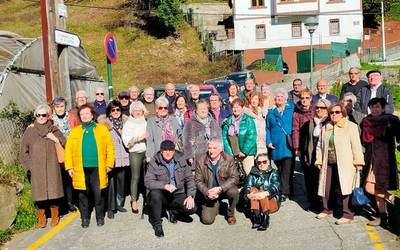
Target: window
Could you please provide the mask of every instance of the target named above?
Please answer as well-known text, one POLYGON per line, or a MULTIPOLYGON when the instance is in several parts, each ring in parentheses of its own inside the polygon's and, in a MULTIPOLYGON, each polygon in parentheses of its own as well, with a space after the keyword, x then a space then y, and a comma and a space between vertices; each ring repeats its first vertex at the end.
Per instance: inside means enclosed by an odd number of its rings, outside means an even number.
POLYGON ((300 22, 292 22, 292 37, 302 37, 302 23, 300 22))
POLYGON ((329 29, 330 35, 339 35, 340 31, 340 26, 339 19, 330 19, 329 22, 329 29))
POLYGON ((264 39, 266 38, 265 25, 263 24, 259 24, 261 25, 256 25, 256 38, 257 40, 264 39))
POLYGON ((252 7, 257 7, 264 6, 264 0, 252 0, 252 7))

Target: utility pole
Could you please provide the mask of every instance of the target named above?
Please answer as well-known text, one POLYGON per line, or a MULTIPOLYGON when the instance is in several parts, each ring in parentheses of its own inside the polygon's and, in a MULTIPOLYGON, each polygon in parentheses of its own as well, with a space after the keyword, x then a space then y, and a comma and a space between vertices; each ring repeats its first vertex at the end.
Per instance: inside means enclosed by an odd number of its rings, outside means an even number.
POLYGON ((382 36, 382 49, 383 57, 383 61, 386 61, 386 50, 385 33, 385 29, 384 12, 384 2, 385 1, 381 0, 381 26, 382 32, 381 30, 382 36))

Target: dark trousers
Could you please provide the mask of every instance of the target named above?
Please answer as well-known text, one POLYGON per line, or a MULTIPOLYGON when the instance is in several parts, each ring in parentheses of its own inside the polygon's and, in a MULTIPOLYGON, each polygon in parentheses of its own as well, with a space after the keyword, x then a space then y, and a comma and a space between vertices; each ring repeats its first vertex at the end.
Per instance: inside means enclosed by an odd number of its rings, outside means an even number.
POLYGON ((73 204, 74 202, 73 187, 72 183, 72 179, 68 172, 62 166, 61 174, 62 172, 62 178, 64 190, 65 198, 68 204, 73 204))
POLYGON ((320 197, 318 196, 318 192, 319 176, 320 172, 318 168, 314 165, 308 165, 304 162, 301 162, 304 175, 304 179, 306 188, 308 201, 310 202, 312 206, 320 206, 320 197))
POLYGON ((225 192, 220 195, 218 199, 214 200, 210 200, 206 198, 202 195, 200 202, 201 204, 201 219, 202 223, 207 224, 212 224, 215 220, 216 217, 219 213, 220 201, 227 198, 229 202, 229 204, 227 212, 227 216, 234 216, 234 213, 239 200, 239 195, 238 188, 236 187, 232 187, 225 192))
POLYGON ((108 200, 107 205, 108 211, 116 210, 117 206, 124 206, 125 196, 125 175, 126 167, 115 167, 112 171, 108 173, 109 182, 108 191, 108 200))
POLYGON ((289 196, 291 193, 293 177, 293 172, 294 170, 292 164, 292 157, 286 157, 282 159, 274 161, 278 169, 281 185, 281 190, 283 195, 289 196))
POLYGON ((35 205, 37 209, 45 209, 45 210, 51 207, 59 207, 60 201, 59 199, 53 199, 49 200, 45 200, 39 201, 35 201, 35 205))
POLYGON ((176 215, 181 214, 189 215, 196 212, 196 206, 192 209, 187 209, 184 205, 184 201, 187 197, 185 193, 169 193, 168 191, 156 189, 157 190, 151 190, 149 194, 151 210, 149 216, 149 222, 154 226, 159 225, 163 222, 161 218, 163 213, 163 208, 169 210, 176 215))
POLYGON ((329 207, 330 197, 334 196, 335 202, 332 202, 336 207, 339 217, 343 217, 347 219, 353 219, 354 215, 352 211, 350 210, 349 205, 349 195, 342 195, 339 178, 338 172, 337 165, 328 165, 327 170, 325 188, 325 197, 323 197, 323 204, 324 212, 330 214, 333 212, 329 207))
POLYGON ((84 168, 85 180, 86 190, 79 190, 79 208, 81 215, 81 219, 90 219, 90 213, 91 209, 89 204, 91 204, 89 201, 94 197, 94 202, 93 202, 95 209, 96 216, 96 220, 104 218, 104 199, 100 185, 98 170, 98 168, 84 168))

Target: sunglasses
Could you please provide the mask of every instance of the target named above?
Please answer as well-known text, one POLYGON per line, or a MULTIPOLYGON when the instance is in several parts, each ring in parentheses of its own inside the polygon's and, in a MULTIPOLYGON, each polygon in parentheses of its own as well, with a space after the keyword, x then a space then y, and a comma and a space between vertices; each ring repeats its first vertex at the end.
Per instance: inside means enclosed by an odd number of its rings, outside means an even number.
POLYGON ((38 118, 41 117, 46 118, 47 116, 47 114, 36 114, 37 119, 38 118))
POLYGON ((311 98, 307 96, 308 97, 301 97, 302 100, 307 99, 307 100, 311 98))
POLYGON ((131 98, 127 96, 123 96, 123 97, 118 98, 122 100, 124 99, 129 100, 131 98))
POLYGON ((111 112, 120 112, 121 111, 120 108, 113 108, 112 107, 111 112))
POLYGON ((352 100, 351 99, 347 100, 344 99, 343 101, 346 102, 352 102, 352 100))
POLYGON ((341 114, 341 111, 333 111, 329 112, 330 115, 337 114, 341 114))
POLYGON ((96 93, 96 97, 97 96, 99 95, 104 96, 104 93, 96 93))
POLYGON ((266 164, 269 162, 266 160, 263 161, 259 161, 255 162, 258 164, 256 165, 266 164))
POLYGON ((327 107, 318 107, 318 105, 315 109, 317 110, 322 109, 327 109, 327 107))
POLYGON ((167 107, 158 107, 158 110, 167 110, 169 108, 167 107))

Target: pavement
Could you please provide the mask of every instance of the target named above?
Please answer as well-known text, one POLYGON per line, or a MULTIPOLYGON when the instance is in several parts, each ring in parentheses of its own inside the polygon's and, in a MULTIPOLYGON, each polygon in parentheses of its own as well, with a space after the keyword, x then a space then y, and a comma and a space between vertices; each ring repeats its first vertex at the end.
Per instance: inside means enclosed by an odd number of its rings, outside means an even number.
MULTIPOLYGON (((339 226, 334 223, 336 219, 332 217, 324 220, 315 219, 316 214, 305 210, 301 207, 306 207, 305 194, 302 172, 295 172, 295 200, 289 200, 283 203, 279 211, 271 216, 271 223, 269 229, 264 232, 252 230, 250 221, 241 213, 236 212, 237 220, 236 225, 228 225, 222 216, 218 216, 214 224, 210 225, 201 224, 197 215, 192 216, 193 222, 189 223, 179 222, 173 225, 164 219, 163 226, 165 234, 165 238, 156 238, 146 215, 143 220, 137 215, 130 213, 117 213, 112 221, 107 218, 103 227, 97 227, 93 216, 90 227, 86 229, 81 228, 78 214, 71 214, 64 217, 61 224, 55 228, 36 229, 16 235, 12 240, 4 245, 3 249, 294 249, 298 250, 305 249, 400 249, 400 241, 397 236, 379 227, 375 228, 366 226, 367 219, 356 215, 354 223, 339 226)), ((129 209, 129 201, 125 208, 129 209)))

